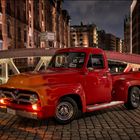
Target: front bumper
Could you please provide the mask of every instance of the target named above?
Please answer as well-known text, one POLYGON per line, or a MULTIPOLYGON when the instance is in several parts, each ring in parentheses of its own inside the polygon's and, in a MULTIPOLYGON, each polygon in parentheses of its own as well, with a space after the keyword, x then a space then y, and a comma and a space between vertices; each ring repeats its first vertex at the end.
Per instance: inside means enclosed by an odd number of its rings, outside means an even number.
POLYGON ((13 115, 15 115, 28 118, 34 119, 38 119, 38 113, 36 112, 30 112, 23 110, 17 110, 9 108, 3 107, 2 108, 1 106, 0 111, 6 113, 13 115))
POLYGON ((53 106, 46 106, 42 107, 37 111, 32 110, 31 107, 15 105, 13 104, 10 106, 3 106, 5 105, 1 106, 0 104, 0 111, 6 113, 19 116, 27 118, 36 119, 48 119, 46 118, 54 117, 54 113, 55 107, 53 106))

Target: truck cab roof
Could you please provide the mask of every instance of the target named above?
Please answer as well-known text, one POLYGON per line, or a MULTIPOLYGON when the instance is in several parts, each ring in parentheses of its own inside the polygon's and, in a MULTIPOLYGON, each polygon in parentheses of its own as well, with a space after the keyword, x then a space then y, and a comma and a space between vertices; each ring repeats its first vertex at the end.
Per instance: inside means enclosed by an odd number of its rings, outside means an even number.
POLYGON ((60 49, 55 53, 66 52, 82 52, 89 53, 94 52, 95 54, 97 53, 100 54, 98 53, 103 54, 104 54, 104 51, 103 50, 99 48, 87 47, 78 47, 74 48, 70 47, 72 48, 66 48, 60 49))

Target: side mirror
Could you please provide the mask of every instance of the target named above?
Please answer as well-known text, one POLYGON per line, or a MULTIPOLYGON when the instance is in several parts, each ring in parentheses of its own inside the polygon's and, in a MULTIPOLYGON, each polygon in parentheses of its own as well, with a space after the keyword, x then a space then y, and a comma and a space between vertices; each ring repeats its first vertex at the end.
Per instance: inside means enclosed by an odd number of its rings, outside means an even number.
POLYGON ((89 72, 90 71, 93 71, 95 69, 92 67, 88 67, 89 72))

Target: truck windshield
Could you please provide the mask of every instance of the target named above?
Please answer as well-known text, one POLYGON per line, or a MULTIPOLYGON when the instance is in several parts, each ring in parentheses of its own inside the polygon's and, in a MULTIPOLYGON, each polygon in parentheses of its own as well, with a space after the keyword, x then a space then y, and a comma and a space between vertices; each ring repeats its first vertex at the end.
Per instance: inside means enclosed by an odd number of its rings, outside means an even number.
POLYGON ((48 67, 51 68, 82 68, 84 64, 85 58, 85 56, 86 54, 82 52, 64 52, 62 53, 57 54, 52 58, 51 62, 50 62, 48 67))

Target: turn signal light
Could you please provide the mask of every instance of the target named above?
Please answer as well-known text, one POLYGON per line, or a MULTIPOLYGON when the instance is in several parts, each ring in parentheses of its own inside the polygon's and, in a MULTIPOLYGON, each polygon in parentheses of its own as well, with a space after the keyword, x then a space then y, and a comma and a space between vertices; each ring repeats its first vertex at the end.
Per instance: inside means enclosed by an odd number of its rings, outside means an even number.
POLYGON ((37 111, 38 109, 38 105, 37 104, 33 104, 32 107, 33 110, 37 111))
POLYGON ((5 104, 5 103, 4 99, 0 99, 0 104, 5 104))

